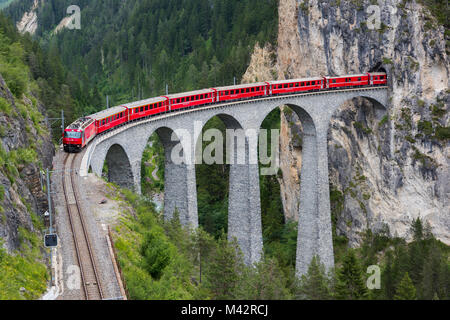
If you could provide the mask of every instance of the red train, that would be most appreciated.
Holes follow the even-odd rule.
[[[64,151],[69,152],[76,152],[82,149],[97,135],[132,121],[136,121],[157,115],[195,107],[245,99],[252,99],[261,97],[310,92],[385,85],[387,84],[387,75],[383,72],[331,77],[321,77],[287,80],[264,82],[206,89],[152,98],[134,102],[107,109],[92,115],[79,119],[66,128],[63,137]]]

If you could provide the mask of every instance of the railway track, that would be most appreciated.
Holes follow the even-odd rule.
[[[67,211],[74,241],[76,254],[80,272],[82,287],[81,292],[85,300],[103,300],[103,294],[100,281],[96,267],[94,258],[88,234],[82,212],[79,203],[78,191],[74,182],[74,174],[75,176],[74,164],[75,154],[66,154],[64,158],[62,181],[63,188]]]

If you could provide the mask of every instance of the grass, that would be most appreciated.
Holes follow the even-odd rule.
[[[192,268],[189,262],[170,240],[166,234],[161,217],[157,214],[152,203],[127,190],[123,190],[126,201],[133,207],[137,217],[129,213],[124,213],[113,230],[113,240],[116,250],[118,260],[124,276],[129,298],[138,300],[149,299],[173,300],[199,298],[190,280],[190,272]],[[163,248],[158,249],[165,251],[167,260],[162,272],[157,277],[153,277],[148,269],[148,262],[142,252],[144,242],[150,233],[155,244],[164,244]],[[153,252],[156,257],[160,254],[159,250]]]
[[[4,113],[9,116],[11,115],[12,111],[12,105],[5,99],[1,97],[0,98],[0,111]]]
[[[47,287],[47,281],[49,278],[46,265],[41,262],[42,256],[40,249],[42,245],[42,240],[35,234],[23,228],[19,228],[19,237],[21,244],[20,252],[16,252],[13,254],[8,254],[5,249],[0,246],[0,300],[29,300],[39,298],[45,291]]]

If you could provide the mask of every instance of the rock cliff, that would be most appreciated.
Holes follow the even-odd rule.
[[[24,95],[21,101],[12,95],[1,75],[0,76],[0,188],[0,241],[9,252],[18,249],[21,243],[20,229],[24,228],[29,231],[37,232],[35,223],[39,224],[37,217],[47,210],[47,199],[46,194],[42,192],[39,171],[44,168],[51,167],[54,148],[47,124],[41,113],[45,112],[43,106],[32,96],[28,97]]]
[[[449,175],[449,153],[448,78],[449,68],[444,29],[426,7],[416,1],[387,0],[383,1],[354,1],[280,0],[278,44],[276,51],[276,64],[271,68],[276,71],[278,79],[366,72],[377,65],[385,69],[389,74],[390,101],[385,110],[376,110],[371,103],[363,99],[348,101],[333,118],[329,131],[329,167],[333,217],[338,235],[346,235],[354,247],[360,242],[362,230],[370,229],[409,238],[408,230],[412,219],[419,217],[430,223],[433,233],[445,243],[450,244]],[[281,119],[281,167],[283,174],[281,185],[283,203],[286,217],[296,217],[298,211],[299,177],[301,165],[301,142],[294,142],[299,134],[299,121],[296,115],[284,110]],[[256,57],[252,58],[252,63],[259,62],[261,66],[268,65],[260,51],[255,50]],[[249,70],[256,70],[261,67],[251,66],[244,79],[252,74]],[[266,70],[260,74],[272,74]]]

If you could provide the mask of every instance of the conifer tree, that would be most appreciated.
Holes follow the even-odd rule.
[[[211,255],[206,268],[206,282],[205,286],[211,291],[214,299],[222,300],[235,298],[235,291],[241,279],[241,272],[245,267],[242,257],[242,254],[236,241],[229,242],[223,233],[221,237],[218,241],[214,251]]]
[[[326,275],[324,265],[320,263],[320,259],[315,256],[312,260],[308,269],[307,274],[302,276],[300,287],[300,297],[310,300],[326,300],[331,299],[331,295],[330,286],[329,280]]]
[[[410,277],[409,276],[408,272],[406,272],[397,289],[397,292],[394,298],[396,300],[415,300],[416,298],[416,289]]]
[[[362,269],[353,250],[350,249],[344,259],[343,264],[337,274],[336,285],[336,298],[346,300],[352,300],[367,299],[367,291],[366,286],[363,275]]]

